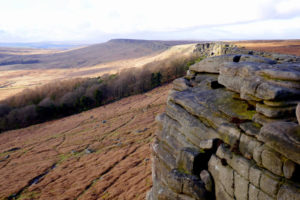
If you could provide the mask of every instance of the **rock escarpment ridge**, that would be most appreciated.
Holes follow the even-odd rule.
[[[249,51],[221,43],[198,44],[198,51],[207,58],[191,66],[185,77],[175,80],[167,101],[166,111],[157,117],[158,127],[156,140],[153,145],[152,170],[153,187],[148,193],[147,200],[164,200],[168,199],[181,200],[203,200],[207,199],[228,200],[295,200],[300,198],[300,126],[297,121],[296,112],[297,105],[300,101],[300,57]],[[297,112],[298,118],[300,109],[298,105]]]

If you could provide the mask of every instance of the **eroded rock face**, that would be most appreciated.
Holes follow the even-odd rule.
[[[199,44],[198,49],[203,56],[212,56],[190,67],[186,77],[174,80],[174,88],[169,94],[166,111],[157,117],[159,128],[157,132],[157,140],[153,145],[153,187],[148,195],[148,199],[178,199],[259,200],[277,200],[300,199],[300,127],[297,121],[296,114],[299,119],[300,86],[300,72],[299,57],[267,53],[249,52],[241,50],[229,45],[214,43],[212,44]]]

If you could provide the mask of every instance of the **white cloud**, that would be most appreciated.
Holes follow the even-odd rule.
[[[123,36],[132,37],[136,36],[143,37],[143,32],[146,40],[161,36],[164,39],[168,39],[167,33],[172,40],[176,36],[184,37],[187,39],[205,39],[228,38],[233,35],[238,39],[247,35],[251,40],[251,34],[244,34],[245,30],[255,33],[255,35],[264,35],[267,26],[271,26],[267,29],[274,34],[283,37],[290,32],[295,34],[294,37],[299,37],[295,31],[298,30],[299,24],[295,24],[294,18],[300,17],[300,4],[295,0],[254,0],[250,1],[234,0],[187,0],[183,1],[177,0],[126,0],[104,0],[5,0],[0,0],[0,29],[6,33],[6,37],[0,36],[0,42],[8,41],[10,37],[12,41],[38,41],[47,40],[58,41],[69,40],[88,41],[106,39],[110,36]],[[284,30],[277,31],[271,27],[276,26],[276,23],[280,23]],[[290,24],[285,27],[284,24]],[[284,23],[280,22],[284,19]],[[195,33],[199,33],[198,37]]]
[[[281,1],[277,4],[276,4],[275,8],[278,13],[282,15],[291,15],[298,14],[299,17],[300,9],[300,4],[299,0],[284,0],[286,1]]]

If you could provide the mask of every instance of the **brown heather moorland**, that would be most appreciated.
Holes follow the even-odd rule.
[[[286,54],[288,54],[300,56],[300,40],[256,40],[254,41],[246,41],[232,42],[235,44],[240,47],[245,47],[246,49],[260,51],[277,53]]]
[[[154,136],[155,128],[155,116],[164,111],[166,97],[171,85],[165,85],[146,93],[126,98],[108,105],[58,120],[52,121],[22,129],[7,132],[0,134],[0,199],[10,198],[23,199],[144,199],[146,192],[152,186],[151,175],[150,150],[149,146]],[[13,194],[17,194],[14,198]]]

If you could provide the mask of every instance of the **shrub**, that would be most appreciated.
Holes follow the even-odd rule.
[[[8,105],[4,104],[0,104],[0,117],[4,116],[9,113],[11,109]]]
[[[53,118],[56,116],[56,107],[53,100],[51,98],[47,97],[39,103],[36,109],[37,113],[41,120],[45,120]]]
[[[155,72],[157,73],[152,73],[151,76],[151,87],[155,88],[156,87],[161,85],[161,80],[162,76],[160,72]]]
[[[18,128],[27,126],[33,124],[38,121],[37,117],[36,106],[34,105],[27,105],[27,106],[19,108],[13,109],[6,117],[6,124],[8,127],[8,129]],[[3,127],[3,130],[5,130],[5,127]]]

